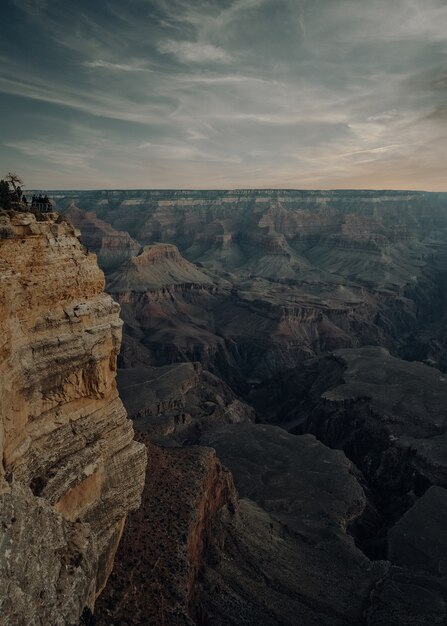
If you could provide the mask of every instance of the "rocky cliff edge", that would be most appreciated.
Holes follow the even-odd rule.
[[[104,291],[104,279],[93,254],[87,254],[78,240],[79,232],[56,214],[40,215],[0,211],[0,611],[4,625],[54,625],[77,624],[81,615],[91,610],[109,575],[128,511],[139,507],[144,480],[146,457],[145,447],[133,440],[133,429],[115,387],[116,360],[121,340],[120,308]]]

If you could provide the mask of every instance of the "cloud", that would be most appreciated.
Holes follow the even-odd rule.
[[[179,161],[183,161],[228,163],[241,163],[241,158],[236,155],[232,156],[212,153],[194,146],[182,143],[160,144],[150,142],[146,142],[139,145],[138,149],[148,154],[153,158]]]
[[[12,0],[4,10],[5,23],[11,24],[0,40],[0,116],[2,120],[1,161],[20,171],[41,172],[48,180],[45,186],[230,187],[270,186],[312,187],[363,185],[381,187],[385,185],[440,188],[446,185],[440,166],[447,158],[446,120],[447,102],[445,63],[447,20],[447,4],[440,0],[336,0],[139,0],[134,2],[77,0],[75,4],[53,0]],[[18,7],[32,17],[27,21]]]
[[[13,148],[29,156],[32,156],[49,163],[64,167],[86,167],[89,159],[93,156],[94,151],[83,148],[79,151],[71,144],[61,144],[33,141],[19,141],[15,142],[6,142],[4,145],[8,148]]]
[[[173,54],[181,63],[204,63],[208,62],[221,63],[228,63],[232,60],[232,56],[222,48],[206,43],[184,41],[168,40],[163,40],[158,45],[158,49],[161,54]]]
[[[122,96],[111,98],[106,93],[92,89],[87,93],[81,92],[74,87],[68,87],[64,85],[56,86],[50,82],[42,79],[28,77],[24,76],[22,80],[16,80],[12,78],[4,78],[0,76],[0,93],[19,96],[32,100],[42,101],[52,105],[56,105],[71,108],[96,117],[120,120],[141,124],[154,124],[163,122],[163,113],[156,104],[144,105],[136,104]]]
[[[399,117],[399,111],[396,109],[394,109],[389,111],[385,111],[379,114],[368,116],[368,122],[383,123],[389,122],[395,120]]]
[[[103,69],[115,71],[136,72],[154,72],[151,69],[134,64],[124,64],[108,62],[100,59],[95,61],[86,61],[82,64],[86,67],[96,69]]]

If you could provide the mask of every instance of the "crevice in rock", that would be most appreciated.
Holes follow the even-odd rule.
[[[415,502],[420,497],[425,493],[432,483],[418,472],[414,465],[415,451],[408,447],[399,448],[392,443],[385,429],[373,431],[365,427],[366,413],[372,411],[363,397],[353,401],[338,403],[324,403],[322,408],[312,414],[305,423],[292,429],[293,434],[313,434],[324,444],[331,448],[342,450],[362,475],[364,481],[360,480],[368,498],[369,504],[362,515],[348,527],[348,531],[353,537],[358,547],[372,560],[387,559],[387,534],[389,530]]]
[[[44,478],[40,476],[36,476],[31,480],[29,485],[32,492],[34,496],[40,496],[45,488],[47,482]]]

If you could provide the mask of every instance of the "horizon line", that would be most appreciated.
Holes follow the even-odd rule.
[[[275,187],[237,187],[215,188],[161,187],[153,188],[149,187],[109,188],[105,187],[89,188],[73,188],[25,187],[23,191],[33,192],[31,191],[62,192],[74,191],[81,192],[97,192],[101,191],[112,192],[123,192],[127,191],[136,192],[226,192],[281,191],[312,192],[394,192],[431,193],[447,193],[447,189],[440,190],[398,188],[385,187],[381,188],[355,187],[356,188],[344,187],[325,188]]]

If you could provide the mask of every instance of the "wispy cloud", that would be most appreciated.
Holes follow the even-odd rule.
[[[205,149],[200,149],[192,145],[177,142],[170,144],[159,144],[152,142],[146,142],[139,145],[138,149],[148,154],[151,158],[183,161],[227,163],[241,163],[241,158],[237,155],[229,155],[227,156],[210,152]]]
[[[156,0],[127,3],[111,0],[99,6],[89,0],[66,3],[53,0],[14,0],[6,4],[3,17],[11,26],[0,39],[0,111],[2,127],[0,158],[7,168],[45,173],[48,186],[103,186],[205,187],[262,186],[407,186],[441,188],[446,186],[441,164],[447,160],[446,116],[447,88],[445,69],[447,7],[444,0],[336,0]]]
[[[107,94],[93,89],[89,92],[80,92],[73,88],[61,85],[56,87],[47,81],[37,79],[21,80],[0,77],[0,92],[11,95],[20,96],[32,100],[36,100],[77,110],[90,115],[99,117],[126,121],[141,124],[150,124],[159,123],[163,120],[165,112],[161,107],[154,104],[146,105],[136,104],[122,97],[108,98]]]
[[[13,148],[29,156],[35,157],[49,163],[64,167],[69,167],[82,168],[86,167],[90,159],[95,155],[95,150],[84,147],[81,149],[77,149],[71,144],[62,144],[34,141],[18,141],[16,142],[6,142],[4,145],[8,148]]]
[[[86,61],[82,63],[86,67],[96,69],[102,69],[114,71],[135,72],[153,72],[153,70],[149,68],[136,64],[125,64],[109,62],[100,59],[93,61]]]
[[[228,63],[232,60],[232,56],[225,50],[221,48],[208,43],[170,40],[163,40],[158,45],[158,50],[163,54],[173,54],[181,63],[204,63],[209,62],[224,63]]]

